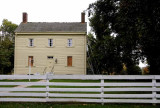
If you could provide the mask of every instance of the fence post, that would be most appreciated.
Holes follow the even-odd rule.
[[[48,76],[50,75],[46,74],[46,102],[48,102],[49,94],[49,77]]]
[[[153,88],[152,94],[153,98],[152,96],[152,101],[153,105],[156,105],[156,93],[157,95],[156,91],[153,90],[156,88],[156,82],[155,75],[153,80],[152,78],[152,90]]]
[[[30,80],[31,68],[31,58],[29,58],[29,82]]]
[[[104,105],[104,101],[103,103],[104,97],[103,99],[104,91],[104,79],[101,79],[101,104]]]

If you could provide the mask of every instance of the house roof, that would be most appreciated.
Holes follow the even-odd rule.
[[[61,23],[55,22],[56,23],[40,22],[29,22],[25,23],[21,23],[15,31],[16,33],[20,32],[18,33],[25,33],[40,32],[86,32],[87,30],[87,24],[85,23],[76,22],[70,23],[64,23],[66,22]]]

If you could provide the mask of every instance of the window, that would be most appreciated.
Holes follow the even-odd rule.
[[[33,67],[34,59],[33,61],[33,56],[28,56],[28,66],[29,66]]]
[[[68,39],[68,47],[72,47],[72,39]]]
[[[48,59],[53,59],[53,56],[47,56]]]
[[[72,66],[72,56],[68,56],[67,59],[67,66]]]
[[[34,46],[34,40],[33,39],[29,39],[29,46],[32,47]]]
[[[49,47],[53,47],[53,39],[48,39],[48,45]]]

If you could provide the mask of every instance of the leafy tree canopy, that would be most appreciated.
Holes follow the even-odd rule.
[[[89,5],[88,11],[90,16],[90,26],[92,27],[92,31],[95,32],[96,38],[95,38],[97,46],[92,52],[99,52],[100,56],[97,56],[97,63],[102,63],[100,69],[104,70],[104,66],[106,68],[113,67],[111,68],[121,71],[117,67],[117,60],[119,63],[119,67],[118,65],[119,68],[123,62],[127,67],[127,68],[132,67],[136,67],[134,66],[138,63],[139,59],[147,58],[148,63],[150,66],[150,74],[160,74],[160,52],[159,54],[160,46],[160,36],[159,38],[160,30],[160,1],[140,0],[99,0],[94,3]],[[106,63],[108,62],[115,65],[112,67],[113,66],[106,67],[110,64]],[[117,34],[114,38],[112,34]],[[95,53],[91,55],[98,55]],[[106,54],[106,50],[108,53],[110,54]],[[109,59],[112,58],[113,60]],[[104,61],[106,62],[101,62]]]
[[[2,22],[2,25],[0,27],[0,31],[2,31],[2,36],[4,36],[0,38],[0,74],[5,74],[10,73],[14,66],[14,32],[17,27],[17,25],[11,22],[6,19],[5,18]],[[2,38],[4,39],[1,39]]]
[[[9,21],[6,19],[5,18],[2,22],[2,25],[0,27],[0,31],[4,32],[6,34],[4,35],[14,36],[14,33],[15,29],[19,26],[15,24],[10,21]]]

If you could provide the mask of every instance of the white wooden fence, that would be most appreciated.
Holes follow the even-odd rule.
[[[26,75],[0,75],[0,102],[79,102],[104,103],[154,103],[152,104],[160,103],[160,76],[158,75],[123,75],[113,75],[115,76],[109,75],[34,75],[30,76]],[[36,82],[31,80],[30,82],[27,80],[28,81],[16,80],[19,79],[42,79],[46,81],[40,82],[41,81]],[[22,87],[17,85],[23,85]],[[6,80],[6,79],[10,79],[11,80]]]

